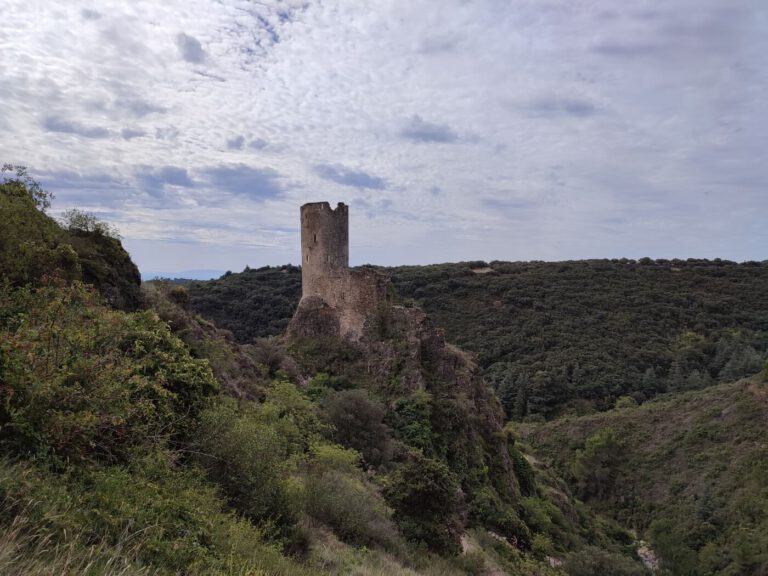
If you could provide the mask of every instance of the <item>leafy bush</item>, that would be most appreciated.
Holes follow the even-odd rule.
[[[392,427],[397,438],[410,447],[424,451],[428,456],[431,452],[433,440],[431,421],[432,412],[430,395],[424,391],[418,390],[409,396],[399,398],[395,401],[394,409],[388,416],[388,421]]]
[[[120,237],[117,228],[105,222],[99,220],[96,216],[91,213],[76,209],[71,209],[64,212],[61,218],[61,222],[65,229],[71,232],[75,232],[92,233],[103,236],[108,236],[117,239]]]
[[[463,503],[458,483],[446,465],[441,462],[427,458],[419,453],[412,453],[408,460],[386,477],[383,494],[394,510],[394,519],[405,536],[411,541],[423,543],[431,549],[439,553],[455,554],[460,550],[459,537],[462,529],[461,514]]]
[[[391,513],[382,497],[368,481],[358,467],[359,453],[328,444],[315,444],[312,449],[304,472],[301,476],[303,487],[302,498],[305,504],[305,512],[311,517],[331,527],[343,540],[360,545],[377,545],[390,549],[402,547],[398,533],[390,517]]]
[[[222,576],[234,574],[271,574],[289,576],[305,575],[309,572],[283,558],[276,547],[265,542],[262,532],[246,521],[226,512],[214,486],[204,482],[201,473],[178,467],[170,453],[157,452],[137,457],[125,466],[82,466],[76,474],[59,475],[28,464],[14,464],[0,459],[0,498],[4,504],[0,511],[0,573],[49,576],[53,574],[81,574],[89,576],[157,575]]]
[[[50,455],[60,463],[84,460],[122,461],[135,446],[160,444],[170,437],[178,439],[187,434],[217,385],[205,361],[191,358],[187,349],[151,311],[130,315],[109,310],[100,305],[96,294],[79,284],[64,288],[15,289],[0,286],[0,350],[2,354],[0,369],[4,402],[0,408],[0,443],[18,454]]]
[[[273,419],[265,415],[259,407],[246,404],[239,406],[233,399],[222,399],[217,405],[204,413],[195,442],[196,459],[207,471],[209,478],[220,486],[232,506],[249,518],[257,522],[271,524],[282,530],[295,521],[297,510],[291,506],[284,480],[291,472],[290,455],[290,442],[276,425]]]
[[[596,432],[585,441],[584,448],[577,450],[571,469],[578,484],[579,493],[584,500],[591,497],[600,498],[605,498],[613,491],[618,474],[623,455],[622,446],[615,432],[609,428],[605,428]]]
[[[333,429],[331,436],[332,440],[344,446],[352,448],[360,452],[365,463],[372,466],[381,466],[391,459],[392,449],[388,428],[383,422],[386,408],[372,398],[365,390],[356,389],[337,392],[328,396],[322,403],[323,418]]]
[[[475,491],[470,502],[470,518],[474,524],[486,527],[500,532],[509,539],[517,541],[519,546],[526,548],[530,545],[531,537],[530,530],[520,518],[514,507],[509,503],[503,501],[492,487],[487,486]]]
[[[514,444],[510,449],[510,455],[512,459],[513,468],[520,488],[521,494],[525,496],[531,496],[535,494],[536,490],[534,470],[524,455]]]

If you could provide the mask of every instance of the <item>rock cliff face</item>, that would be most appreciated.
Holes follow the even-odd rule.
[[[317,341],[328,347],[342,347],[346,350],[343,362],[337,362],[332,370],[367,388],[386,402],[394,414],[401,400],[420,396],[428,398],[426,410],[431,435],[429,445],[418,447],[431,456],[446,462],[459,479],[469,506],[479,493],[490,488],[508,505],[520,496],[506,437],[502,432],[504,417],[500,404],[493,393],[479,376],[479,371],[472,357],[444,341],[443,332],[435,327],[424,312],[417,308],[394,305],[389,295],[389,280],[378,272],[368,269],[351,270],[345,266],[348,251],[335,240],[346,237],[347,215],[346,206],[340,205],[334,212],[326,202],[302,206],[302,264],[308,268],[302,272],[303,297],[287,331],[287,340],[301,349],[301,342],[316,342],[302,349],[318,349]],[[321,362],[307,362],[309,377],[313,370],[327,370]]]

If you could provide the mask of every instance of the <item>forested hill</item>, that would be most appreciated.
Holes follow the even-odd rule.
[[[768,378],[767,374],[649,402],[640,407],[624,406],[604,413],[575,418],[564,418],[544,424],[517,425],[518,434],[535,446],[537,454],[561,473],[581,499],[596,509],[607,512],[651,541],[654,549],[663,558],[664,568],[676,576],[735,575],[758,575],[768,573],[768,445],[765,438],[768,421]]]
[[[421,306],[455,343],[478,354],[488,380],[494,384],[509,416],[518,419],[540,415],[551,417],[566,411],[581,413],[611,407],[618,397],[628,394],[640,402],[664,392],[705,387],[715,382],[732,380],[761,370],[768,348],[768,262],[735,263],[721,260],[621,260],[554,262],[479,262],[387,268],[401,300]],[[241,341],[282,332],[300,296],[300,268],[287,266],[244,271],[212,281],[189,284],[194,309],[229,330]]]

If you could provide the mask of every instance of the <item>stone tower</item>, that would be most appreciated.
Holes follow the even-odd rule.
[[[340,202],[335,209],[331,209],[329,202],[306,203],[300,209],[301,225],[302,284],[302,298],[317,296],[327,300],[329,281],[340,278],[347,274],[349,259],[349,220],[348,207]]]
[[[389,303],[389,279],[372,268],[349,269],[349,208],[340,202],[334,210],[328,202],[307,203],[301,207],[302,297],[297,310],[288,328],[289,334],[301,336],[324,335],[338,336],[351,340],[359,340],[369,331],[381,305]]]

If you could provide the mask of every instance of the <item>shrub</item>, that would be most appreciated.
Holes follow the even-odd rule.
[[[616,410],[621,410],[631,408],[639,406],[637,402],[632,396],[620,396],[616,401],[614,406]]]
[[[522,495],[527,496],[531,496],[535,494],[536,490],[534,470],[523,454],[514,444],[509,450],[512,459],[513,469],[519,485]]]
[[[578,483],[579,493],[584,500],[591,497],[604,498],[614,489],[619,467],[624,457],[621,444],[615,432],[609,428],[602,428],[586,439],[583,449],[577,450],[571,470]]]
[[[399,535],[390,517],[391,513],[382,497],[366,479],[358,467],[359,455],[354,451],[327,444],[315,444],[312,449],[306,469],[302,475],[305,512],[311,517],[329,526],[343,539],[353,544],[366,545],[378,545],[391,549],[400,546]]]
[[[85,460],[122,461],[133,447],[163,444],[169,438],[178,440],[187,435],[200,411],[218,386],[204,360],[193,359],[186,348],[153,313],[124,314],[101,307],[95,294],[78,283],[66,288],[14,289],[6,288],[0,291],[3,323],[0,327],[1,377],[4,402],[0,408],[0,442],[17,453],[32,453],[52,456],[60,463]]]
[[[530,532],[528,528],[518,515],[514,507],[507,503],[503,502],[494,489],[489,486],[485,486],[473,492],[470,504],[470,518],[475,523],[499,531],[507,537],[516,539],[519,545],[528,547],[530,542]]]
[[[300,508],[290,499],[289,479],[323,430],[311,403],[290,383],[278,381],[269,389],[265,404],[260,405],[249,402],[239,403],[231,398],[222,398],[218,404],[204,413],[194,443],[195,457],[207,471],[210,478],[220,485],[232,505],[246,516],[264,525],[272,525],[279,534],[285,534],[287,527],[295,521]]]
[[[0,459],[0,498],[4,502],[0,512],[0,573],[48,576],[52,574],[73,574],[88,576],[171,575],[204,576],[242,574],[308,575],[309,573],[282,557],[276,547],[265,543],[262,532],[246,521],[223,511],[223,503],[213,485],[205,483],[199,472],[179,468],[170,453],[157,452],[136,458],[127,466],[82,466],[76,474],[60,475],[26,464],[13,464]]]
[[[240,407],[233,399],[222,399],[216,406],[208,410],[202,415],[200,428],[195,440],[196,459],[207,471],[209,478],[221,486],[231,505],[247,517],[258,522],[272,524],[282,530],[295,520],[297,510],[293,509],[288,498],[284,481],[290,470],[288,459],[290,455],[289,441],[272,422],[262,414],[259,407],[245,404]]]
[[[400,398],[395,402],[394,409],[387,420],[392,427],[396,437],[410,447],[422,450],[429,455],[432,449],[433,435],[431,424],[431,418],[432,412],[430,395],[423,391],[416,391],[411,396]]]
[[[336,442],[344,446],[352,448],[360,452],[366,465],[379,466],[388,462],[391,457],[392,449],[388,428],[383,422],[385,410],[381,404],[371,398],[365,390],[356,389],[343,391],[332,394],[322,403],[323,419],[334,428],[330,437]]]
[[[456,554],[460,550],[459,537],[462,530],[461,513],[463,499],[456,479],[444,463],[427,458],[419,453],[412,453],[407,461],[386,477],[383,494],[394,510],[394,519],[408,540],[422,543],[437,553]]]
[[[541,534],[535,534],[532,540],[531,547],[531,551],[535,558],[542,560],[551,554],[552,554],[554,549],[553,544],[548,536]]]
[[[93,214],[77,209],[71,209],[64,212],[61,218],[61,222],[65,229],[71,232],[79,232],[92,233],[117,239],[120,237],[119,233],[116,227],[100,220]]]

